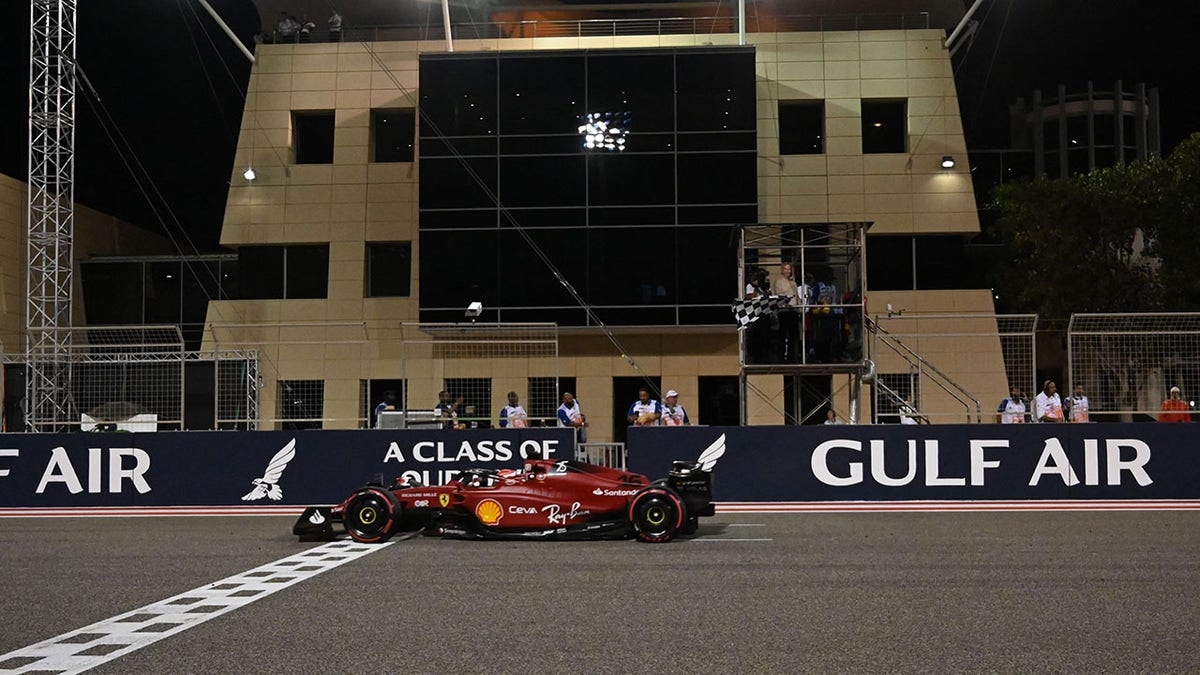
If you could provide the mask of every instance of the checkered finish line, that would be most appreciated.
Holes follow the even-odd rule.
[[[227,578],[0,656],[0,673],[54,672],[59,673],[76,673],[88,670],[261,599],[281,590],[391,545],[390,543],[368,545],[350,541],[334,541]]]
[[[730,305],[739,329],[744,328],[764,316],[774,313],[787,306],[792,296],[777,296],[773,295],[736,300]]]

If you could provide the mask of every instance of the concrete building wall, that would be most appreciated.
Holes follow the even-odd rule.
[[[405,371],[399,341],[399,323],[418,320],[418,163],[371,163],[370,110],[377,108],[416,108],[419,53],[445,51],[443,42],[260,45],[250,81],[221,242],[227,244],[330,243],[329,299],[210,302],[208,323],[225,326],[222,344],[273,340],[271,330],[251,324],[356,322],[368,336],[366,346],[272,343],[262,369],[266,379],[326,379],[325,412],[333,427],[355,426],[360,404],[358,379],[400,378]],[[941,46],[942,30],[807,33],[760,33],[747,36],[757,49],[760,222],[873,221],[872,234],[969,233],[979,231],[950,61]],[[726,330],[621,332],[620,340],[646,374],[662,376],[663,388],[677,388],[693,412],[698,376],[738,374],[737,336],[732,327]],[[639,375],[603,335],[569,332],[561,337],[559,375],[577,378],[577,396],[589,405],[592,441],[611,437],[612,377]],[[670,36],[456,40],[455,51],[594,49],[735,44],[734,35],[678,35]],[[825,155],[783,157],[778,153],[778,101],[805,98],[825,99],[828,137]],[[413,241],[412,296],[405,298],[364,298],[365,243],[369,241]],[[908,98],[908,154],[864,155],[861,148],[860,103],[863,98]],[[292,111],[335,110],[334,163],[327,165],[295,165],[291,156]],[[782,423],[782,376],[755,376],[747,405],[751,424]],[[423,373],[421,364],[409,363],[411,407],[433,406],[440,383],[436,373]],[[498,363],[475,376],[493,376],[493,411],[504,405],[504,393],[523,376]],[[958,302],[963,311],[992,313],[990,294],[964,294]],[[274,387],[264,388],[261,410],[273,411]],[[955,170],[942,170],[939,162],[946,153],[960,158]],[[910,305],[941,295],[912,291]],[[255,168],[257,179],[249,182],[242,175],[248,165]],[[461,274],[463,270],[424,270],[428,274]]]

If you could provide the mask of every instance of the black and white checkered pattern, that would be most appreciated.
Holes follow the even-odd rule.
[[[791,300],[791,296],[759,296],[754,298],[740,299],[733,302],[731,308],[739,329],[746,327],[763,316],[776,312],[787,306]]]

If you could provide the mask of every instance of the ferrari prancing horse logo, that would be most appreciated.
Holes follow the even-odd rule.
[[[444,508],[448,507],[450,502],[450,495],[445,493],[439,495],[439,504]]]

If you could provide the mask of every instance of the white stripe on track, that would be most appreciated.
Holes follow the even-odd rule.
[[[770,538],[729,538],[713,537],[707,538],[701,537],[690,540],[694,543],[709,542],[767,542],[774,540]]]
[[[0,656],[0,671],[17,673],[38,672],[79,673],[130,653],[170,636],[247,605],[300,582],[384,548],[392,544],[362,544],[352,541],[334,541],[134,610],[8,653]]]

